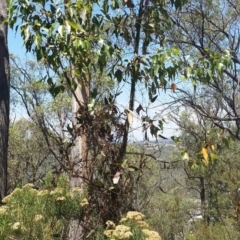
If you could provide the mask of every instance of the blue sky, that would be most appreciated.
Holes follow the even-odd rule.
[[[25,57],[25,53],[26,53],[25,49],[23,45],[23,41],[18,30],[17,34],[14,30],[9,29],[8,34],[8,43],[9,51],[10,53],[18,56],[22,59],[26,58]]]

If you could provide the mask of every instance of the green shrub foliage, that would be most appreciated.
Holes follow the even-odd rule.
[[[47,175],[44,186],[41,190],[37,190],[33,184],[27,184],[20,188],[16,188],[13,192],[2,200],[2,205],[0,208],[0,239],[46,239],[44,240],[53,239],[66,239],[68,228],[70,218],[79,219],[80,222],[83,217],[84,209],[88,203],[86,198],[84,198],[83,191],[79,188],[69,189],[66,178],[62,177],[57,181],[57,184],[54,188],[51,183],[53,179],[51,175]]]

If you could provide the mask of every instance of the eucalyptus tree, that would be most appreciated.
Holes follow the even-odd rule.
[[[197,112],[202,116],[210,120],[217,126],[226,131],[240,141],[239,128],[240,113],[239,110],[239,48],[239,26],[238,21],[240,12],[239,9],[239,2],[234,0],[226,0],[210,1],[201,0],[197,1],[190,1],[184,6],[182,11],[171,11],[170,18],[173,25],[172,30],[165,34],[166,40],[170,45],[173,44],[181,49],[183,66],[182,73],[183,80],[191,80],[196,88],[183,87],[180,83],[178,89],[173,96],[174,101],[187,106]],[[212,65],[216,66],[214,72]]]
[[[0,200],[3,199],[6,194],[7,190],[7,162],[8,140],[9,116],[9,95],[10,91],[9,84],[9,58],[8,54],[7,35],[8,30],[7,17],[7,1],[1,0],[0,3],[0,61]]]
[[[20,31],[27,51],[33,51],[38,61],[42,61],[52,70],[46,73],[46,79],[53,97],[66,90],[73,95],[76,108],[75,115],[76,122],[67,128],[73,140],[80,138],[82,150],[77,160],[72,159],[66,170],[73,186],[75,181],[80,186],[87,186],[90,206],[88,214],[92,216],[98,212],[98,218],[83,222],[87,231],[110,219],[115,220],[125,211],[134,208],[132,195],[136,181],[141,174],[141,170],[145,162],[144,154],[137,154],[140,158],[137,166],[132,166],[131,162],[127,162],[125,158],[129,134],[132,126],[132,119],[138,115],[142,116],[143,131],[148,131],[157,138],[162,129],[163,119],[153,119],[144,113],[144,107],[140,103],[136,109],[135,102],[140,102],[136,97],[136,89],[142,84],[145,88],[150,102],[154,102],[158,96],[158,89],[167,86],[168,82],[173,82],[181,63],[178,57],[179,51],[175,48],[166,49],[162,40],[163,33],[170,28],[171,23],[166,8],[167,4],[163,1],[147,1],[143,0],[135,1],[92,1],[69,1],[65,2],[39,1],[30,1],[21,0],[10,3],[10,26],[20,27]],[[120,92],[109,93],[102,101],[97,101],[100,92],[95,88],[91,88],[94,84],[97,70],[101,73],[106,72],[108,77],[114,82],[120,85],[126,84],[129,98],[125,101],[129,105],[122,110],[116,102]],[[181,8],[185,1],[178,0],[168,3],[175,8]],[[57,81],[50,76],[51,71],[59,77]],[[131,172],[134,168],[139,176],[135,178]],[[111,59],[112,64],[108,64]],[[80,90],[80,94],[75,92]],[[135,108],[137,113],[133,113]],[[85,218],[89,220],[89,215]],[[20,23],[16,19],[20,19]]]

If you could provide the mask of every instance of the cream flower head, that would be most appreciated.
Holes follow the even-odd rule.
[[[6,213],[9,208],[7,206],[3,206],[1,207],[0,208],[0,214],[2,214]]]
[[[86,198],[82,199],[82,200],[80,204],[83,208],[84,206],[89,204],[87,198]]]
[[[145,216],[145,215],[142,214],[142,213],[135,211],[129,211],[126,216],[127,219],[139,220],[143,220]]]
[[[42,190],[38,192],[37,195],[38,196],[43,196],[49,194],[49,191],[47,190]]]
[[[109,220],[106,222],[107,228],[108,229],[114,229],[116,227],[114,223],[115,222],[113,222]]]
[[[130,231],[130,227],[123,225],[118,225],[113,232],[113,236],[118,238],[119,239],[127,239],[132,236],[133,236],[132,232]]]
[[[39,221],[43,219],[43,216],[41,214],[37,214],[36,216],[35,214],[34,220],[35,222]]]
[[[34,188],[35,187],[34,184],[30,183],[25,184],[22,188]]]
[[[59,197],[55,200],[58,201],[65,201],[67,199],[63,196],[61,197]]]
[[[17,230],[20,229],[21,225],[20,222],[17,222],[13,224],[12,227],[13,230]]]
[[[156,231],[152,231],[148,229],[142,229],[142,232],[147,236],[146,240],[162,240],[162,239]]]

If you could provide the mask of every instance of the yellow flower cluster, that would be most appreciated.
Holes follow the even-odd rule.
[[[56,201],[61,202],[61,201],[65,201],[66,199],[63,195],[62,197],[58,197],[56,200]]]
[[[16,188],[11,194],[2,199],[2,203],[6,203],[5,204],[9,202],[11,200],[12,196],[16,195],[21,192],[21,189],[20,188]]]
[[[140,228],[149,228],[149,225],[144,221],[143,220],[145,216],[141,213],[136,211],[129,211],[126,216],[127,217],[122,218],[120,221],[120,223],[123,223],[129,220],[132,220],[136,222]]]
[[[114,238],[121,239],[127,239],[132,236],[133,236],[132,232],[130,231],[130,227],[123,225],[119,225],[113,230],[106,230],[104,231],[104,235],[111,239],[112,240],[116,239]]]
[[[82,199],[82,200],[80,204],[83,208],[84,206],[89,204],[87,199],[86,198]]]
[[[116,225],[115,227],[115,223],[109,220],[106,222],[107,228],[105,229],[115,229]]]
[[[36,216],[35,214],[34,221],[37,222],[43,219],[43,215],[39,214],[37,214]]]
[[[156,231],[152,231],[148,229],[142,229],[142,232],[147,236],[146,240],[161,240],[161,238],[157,232]]]
[[[145,216],[141,213],[136,211],[129,211],[126,216],[127,219],[131,220],[135,220],[140,221],[138,220],[143,220]]]
[[[20,229],[21,225],[20,222],[15,222],[12,226],[13,231],[14,230],[16,230]]]
[[[55,190],[50,191],[50,195],[61,194],[65,191],[64,190],[63,188],[56,187],[58,188],[53,189]]]
[[[49,191],[47,190],[42,190],[38,192],[37,195],[38,196],[44,196],[49,194]]]
[[[25,188],[34,188],[35,187],[34,184],[30,183],[25,184],[22,188],[24,189]]]
[[[157,232],[149,230],[149,225],[144,221],[144,217],[145,217],[142,213],[135,211],[129,211],[126,216],[120,220],[120,224],[124,223],[128,221],[132,221],[136,223],[138,227],[142,229],[142,233],[146,236],[146,240],[161,240],[161,238]],[[127,239],[134,235],[131,231],[130,227],[123,225],[119,225],[115,226],[115,224],[111,221],[107,221],[106,223],[107,227],[105,231],[104,230],[104,235],[107,236],[110,240],[121,239]]]
[[[63,220],[75,211],[80,211],[84,206],[88,205],[88,200],[84,197],[84,193],[82,189],[77,187],[70,190],[66,185],[60,185],[54,189],[48,189],[38,190],[33,184],[29,183],[20,188],[17,188],[9,195],[1,201],[7,205],[0,206],[0,220],[1,234],[6,232],[13,239],[19,234],[23,235],[23,239],[28,235],[29,231],[34,232],[33,234],[42,234],[42,239],[51,239],[50,237],[56,230],[52,228],[52,218],[56,223],[56,229],[62,229],[65,223]],[[72,204],[74,208],[66,208],[66,211],[62,211],[60,207],[64,204],[68,205]],[[47,209],[56,207],[56,216],[54,212],[48,211]],[[61,218],[58,218],[58,214],[61,210]],[[26,211],[30,205],[31,211]],[[5,226],[1,226],[3,222]],[[41,206],[47,206],[47,208]],[[7,221],[4,221],[6,217]]]
[[[3,214],[7,212],[8,208],[7,206],[3,206],[1,207],[0,208],[0,214]]]

